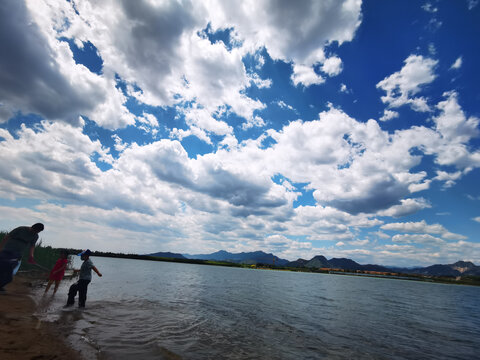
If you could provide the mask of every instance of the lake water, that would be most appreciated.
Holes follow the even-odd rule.
[[[92,261],[103,274],[102,279],[94,274],[88,292],[86,310],[62,310],[71,281],[64,281],[55,296],[41,296],[42,289],[38,289],[39,314],[45,320],[54,322],[70,334],[70,341],[89,358],[104,359],[461,359],[478,359],[480,355],[480,287],[449,285],[410,281],[334,275],[234,268],[186,264],[92,257]],[[81,262],[76,258],[77,268]]]

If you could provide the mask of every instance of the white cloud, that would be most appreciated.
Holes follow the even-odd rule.
[[[138,121],[145,124],[149,125],[151,127],[157,127],[159,126],[158,121],[155,115],[145,112],[143,112],[143,115],[139,117],[138,116]]]
[[[413,193],[421,191],[428,190],[432,181],[433,180],[426,180],[422,183],[416,183],[410,184],[408,188],[411,193]]]
[[[386,109],[385,108],[383,116],[378,120],[383,121],[387,121],[392,119],[400,117],[398,112]]]
[[[112,135],[112,139],[113,138],[115,143],[114,146],[115,150],[119,152],[121,152],[127,148],[129,146],[116,134]]]
[[[449,232],[446,232],[442,234],[442,238],[448,240],[466,240],[468,237],[461,235],[462,234],[457,234]]]
[[[441,133],[444,138],[450,142],[457,143],[466,143],[471,139],[479,136],[480,132],[478,128],[480,121],[480,119],[476,117],[471,117],[467,119],[463,111],[458,103],[458,95],[455,91],[444,93],[445,100],[438,103],[437,107],[441,112],[439,116],[433,118],[436,125],[436,130]]]
[[[382,230],[388,230],[400,232],[417,233],[421,233],[442,234],[448,231],[441,225],[439,224],[428,225],[423,219],[422,221],[418,222],[389,223],[381,226]]]
[[[3,103],[3,117],[0,121],[4,122],[15,112],[20,111],[25,113],[32,112],[51,120],[59,120],[80,126],[79,116],[84,114],[102,126],[113,129],[134,123],[134,117],[125,107],[125,97],[116,86],[112,73],[107,73],[102,76],[92,73],[85,66],[75,63],[72,53],[67,43],[60,40],[56,29],[61,27],[59,19],[73,10],[66,3],[54,5],[31,1],[27,2],[28,9],[22,1],[9,1],[1,3],[0,12],[2,33],[11,34],[15,39],[2,42],[3,55],[0,59],[0,69],[2,80],[0,86],[0,98]],[[36,59],[33,63],[30,59]]]
[[[257,75],[259,74],[250,74],[250,78],[253,83],[260,89],[266,88],[270,88],[272,85],[272,80],[270,79],[259,79],[261,78]]]
[[[433,234],[440,235],[442,239],[451,240],[464,240],[467,238],[462,235],[449,232],[445,227],[440,224],[435,224],[429,225],[423,220],[419,222],[390,223],[382,225],[380,229],[399,232],[413,233],[422,234],[420,233],[429,234]],[[397,239],[409,238],[405,235],[395,238],[395,241],[401,241]]]
[[[291,76],[291,79],[295,86],[302,85],[308,87],[308,86],[321,84],[325,82],[325,79],[314,71],[313,67],[302,65],[293,65],[293,72]]]
[[[426,11],[426,12],[435,13],[438,11],[438,8],[436,7],[431,3],[427,2],[422,7],[422,9]]]
[[[424,112],[429,110],[426,99],[412,97],[421,91],[422,86],[430,83],[434,81],[436,77],[434,70],[438,61],[418,55],[410,55],[404,62],[404,66],[400,71],[393,74],[380,81],[376,86],[386,92],[386,95],[381,97],[382,102],[386,104],[391,108],[396,108],[408,104],[416,111],[420,111]]]
[[[286,104],[283,100],[280,100],[275,103],[281,108],[286,109],[284,108],[294,111],[296,110],[290,105]]]
[[[362,240],[358,239],[359,240],[350,241],[349,240],[348,245],[355,246],[363,246],[367,245],[370,241],[367,239]]]
[[[253,127],[264,127],[266,124],[264,120],[260,116],[256,115],[254,117],[250,119],[246,122],[242,124],[242,129],[246,130]]]
[[[430,203],[426,200],[422,198],[413,199],[414,198],[400,199],[401,205],[395,205],[385,210],[379,211],[377,215],[384,216],[388,216],[396,218],[413,214],[423,209],[431,207]]]
[[[480,217],[476,217],[472,219],[475,220],[473,221],[480,222]]]
[[[316,63],[323,53],[323,46],[328,43],[335,42],[342,43],[353,39],[355,32],[361,21],[361,0],[356,0],[329,2],[306,1],[299,3],[288,2],[280,5],[275,1],[253,2],[240,6],[234,1],[220,1],[211,16],[213,29],[234,27],[244,42],[244,46],[256,48],[264,45],[272,58],[309,66]],[[302,19],[302,27],[298,23],[298,19]]]
[[[332,77],[337,75],[340,74],[343,69],[342,65],[342,61],[339,57],[333,56],[328,58],[324,61],[324,62],[321,68],[323,72]]]
[[[276,1],[252,2],[240,7],[233,1],[222,1],[217,4],[211,4],[210,9],[217,8],[210,15],[213,29],[232,27],[236,29],[245,49],[257,49],[263,45],[273,59],[293,63],[294,72],[292,80],[296,86],[300,84],[307,86],[323,83],[323,78],[315,74],[312,66],[316,64],[322,64],[325,58],[323,49],[325,45],[334,42],[342,43],[353,39],[355,32],[361,21],[361,0],[356,0],[329,2],[307,1],[300,3],[284,3],[280,7]],[[302,26],[298,26],[298,19],[302,19]]]
[[[233,133],[233,129],[225,122],[214,118],[212,113],[208,110],[206,108],[200,107],[196,104],[194,104],[190,107],[186,108],[178,108],[179,112],[184,114],[186,123],[190,126],[190,133],[202,139],[208,143],[211,143],[210,139],[203,137],[210,133],[217,135],[228,135]],[[197,130],[194,129],[197,129],[205,135],[199,136],[200,134],[191,133]]]
[[[371,233],[381,239],[390,239],[390,235],[387,234],[381,231],[376,231],[378,232]]]
[[[437,176],[432,179],[435,180],[440,181],[444,181],[444,187],[447,188],[452,187],[456,182],[462,175],[462,172],[458,171],[454,173],[450,173],[443,171],[438,171],[437,169]]]
[[[376,121],[358,122],[332,106],[328,111],[322,112],[317,120],[308,122],[294,121],[277,131],[269,130],[259,138],[238,143],[232,140],[228,148],[191,159],[178,141],[164,140],[144,145],[131,144],[127,146],[118,136],[114,137],[116,150],[121,152],[117,159],[113,159],[101,145],[82,133],[82,129],[59,123],[44,122],[34,131],[25,127],[14,137],[6,131],[1,132],[4,157],[1,162],[6,168],[1,172],[12,176],[2,178],[2,189],[9,194],[39,198],[50,196],[80,205],[107,211],[116,209],[135,214],[144,214],[161,219],[158,223],[165,227],[168,222],[172,240],[177,232],[188,238],[189,234],[182,224],[169,220],[171,216],[180,216],[182,221],[193,222],[192,227],[202,237],[192,246],[218,247],[224,237],[240,242],[274,233],[284,236],[304,236],[309,241],[334,241],[349,244],[356,240],[355,229],[382,225],[373,215],[402,217],[430,206],[427,200],[406,198],[412,185],[422,186],[426,181],[424,172],[409,173],[419,160],[409,152],[411,148],[423,143],[434,131],[420,128],[391,135],[381,130]],[[226,139],[230,137],[229,129],[213,119],[205,109],[194,106],[188,109],[192,123],[188,131],[199,129],[197,125],[219,133],[224,129]],[[292,203],[299,195],[294,183],[307,183],[306,190],[312,191],[318,204],[314,206],[300,206],[294,209]],[[98,154],[113,167],[103,172],[98,169],[91,158]],[[270,180],[275,174],[282,174],[286,180],[279,185]],[[263,148],[262,141],[270,136],[275,143],[268,148]],[[459,239],[460,236],[444,231],[445,239]],[[391,186],[384,186],[386,178]]]
[[[401,235],[395,235],[392,237],[392,241],[396,243],[415,243],[429,245],[442,245],[446,242],[445,241],[437,237],[427,234],[405,234]]]
[[[463,61],[463,60],[462,56],[461,56],[457,58],[455,62],[451,65],[450,69],[454,69],[457,70],[461,68]]]
[[[18,39],[9,43],[25,52],[20,57],[41,59],[33,66],[18,68],[23,62],[15,62],[13,58],[4,55],[1,67],[5,74],[21,74],[21,78],[7,77],[0,87],[1,113],[4,122],[16,111],[39,113],[50,120],[64,120],[78,125],[78,115],[87,116],[101,126],[113,129],[135,124],[135,117],[125,106],[127,98],[117,86],[117,76],[127,84],[128,94],[142,103],[154,106],[174,106],[180,101],[194,101],[213,114],[225,105],[246,121],[244,129],[265,124],[256,112],[266,105],[245,95],[244,91],[252,83],[261,88],[272,86],[270,80],[247,74],[241,58],[248,53],[255,54],[260,68],[265,61],[257,52],[265,47],[273,59],[292,63],[294,70],[292,78],[295,84],[309,85],[322,83],[324,79],[313,71],[313,65],[320,63],[328,74],[335,75],[341,71],[341,61],[337,56],[325,60],[323,49],[329,43],[351,41],[361,20],[361,0],[350,0],[322,3],[311,1],[280,6],[274,1],[270,1],[240,6],[235,2],[213,0],[207,3],[193,2],[189,6],[173,1],[157,3],[141,1],[134,5],[128,2],[105,1],[101,3],[86,1],[76,4],[52,0],[41,2],[27,0],[28,10],[20,1],[5,6],[4,33],[14,34]],[[63,38],[71,39],[80,49],[87,41],[94,45],[103,62],[102,74],[95,74],[73,60],[73,55]],[[230,36],[235,43],[234,49],[227,49],[222,42],[211,43],[201,32],[210,23],[212,33],[220,29],[232,29]],[[206,129],[190,130],[192,134],[204,134]],[[297,18],[303,19],[303,27],[298,27]],[[31,31],[27,32],[20,30],[28,26]],[[43,81],[34,81],[38,76]],[[20,16],[9,16],[13,12]]]

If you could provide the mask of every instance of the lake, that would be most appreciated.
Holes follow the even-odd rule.
[[[85,310],[63,310],[70,281],[63,281],[56,295],[41,296],[42,289],[38,289],[39,315],[45,320],[55,322],[70,334],[69,340],[90,358],[105,359],[468,359],[479,358],[480,338],[480,287],[466,286],[399,280],[310,273],[302,273],[122,259],[92,257],[92,261],[103,274],[102,279],[93,274]],[[80,258],[75,258],[76,267],[81,266]]]

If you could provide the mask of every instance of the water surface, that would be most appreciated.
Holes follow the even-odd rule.
[[[480,287],[449,285],[401,280],[221,267],[201,265],[92,257],[93,262],[104,275],[101,279],[94,274],[88,292],[86,310],[62,311],[70,283],[64,281],[55,297],[47,296],[41,300],[40,312],[45,319],[56,322],[71,332],[71,341],[90,356],[102,359],[391,359],[477,359],[480,346]]]

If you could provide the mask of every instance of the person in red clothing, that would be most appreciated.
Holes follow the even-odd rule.
[[[49,280],[45,291],[46,294],[54,281],[55,281],[55,285],[53,293],[54,294],[56,293],[60,283],[63,278],[68,262],[68,255],[66,251],[62,250],[60,253],[60,257],[55,264],[51,271],[49,276]]]

